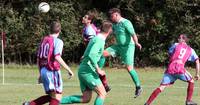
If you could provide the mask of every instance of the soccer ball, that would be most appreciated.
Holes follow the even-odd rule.
[[[49,11],[50,9],[50,8],[49,4],[45,2],[41,2],[38,7],[38,10],[41,12],[45,13]]]

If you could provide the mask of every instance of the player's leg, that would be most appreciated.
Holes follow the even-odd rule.
[[[92,95],[92,91],[91,90],[87,90],[87,89],[81,93],[83,93],[83,95],[76,95],[66,96],[62,98],[60,103],[62,104],[66,104],[81,103],[88,103],[91,99]]]
[[[134,45],[130,45],[126,47],[120,47],[120,50],[117,51],[119,52],[123,62],[126,64],[126,68],[130,75],[134,83],[136,88],[135,93],[135,98],[141,94],[142,90],[138,74],[134,68],[133,66],[134,64],[134,57],[135,47]]]
[[[50,88],[49,89],[50,85],[52,82],[48,80],[52,80],[51,77],[51,75],[52,73],[44,67],[41,69],[41,76],[42,82],[46,93],[47,92],[51,89]],[[51,98],[52,97],[48,94],[46,95],[44,95],[36,99],[29,102],[29,105],[40,105],[44,104],[48,102],[50,102]]]
[[[51,87],[50,85],[49,88],[51,99],[49,103],[49,105],[59,105],[60,101],[62,97],[63,87],[63,83],[61,73],[61,71],[53,71],[52,74],[52,79],[50,83],[51,83]]]
[[[106,59],[106,57],[111,56],[116,56],[115,52],[116,52],[115,48],[116,50],[116,46],[115,45],[108,47],[105,51],[104,49],[103,56],[102,55],[98,63],[98,64],[101,69],[104,67]],[[104,87],[105,87],[106,91],[107,92],[111,90],[110,85],[109,87],[108,82],[106,76],[106,75],[102,76],[99,76],[101,80]]]
[[[176,80],[176,78],[172,75],[168,74],[164,74],[162,81],[159,87],[154,90],[150,96],[145,104],[146,105],[150,105],[161,92],[165,90],[164,89],[168,86],[169,86],[175,82]]]
[[[178,75],[178,77],[179,79],[188,83],[187,94],[186,101],[186,105],[196,105],[198,104],[192,101],[192,97],[194,89],[194,81],[191,74],[190,73],[186,71],[184,74],[182,74]]]
[[[49,95],[44,95],[36,99],[29,102],[26,102],[22,104],[24,105],[39,105],[44,104],[48,102],[50,102],[51,96]]]
[[[86,76],[84,75],[78,74],[80,84],[80,88],[83,94],[84,95],[74,95],[62,97],[61,102],[59,103],[63,104],[67,104],[78,103],[86,103],[90,101],[91,100],[92,92],[87,85],[87,81],[90,81],[90,78],[87,77],[87,74]],[[78,68],[81,69],[88,69],[86,68],[82,67],[84,68]]]
[[[82,79],[88,88],[95,91],[98,95],[95,101],[95,104],[93,105],[103,105],[104,100],[106,95],[106,92],[104,87],[98,75],[96,74],[92,74],[90,75],[81,75],[80,79]]]
[[[100,78],[104,87],[105,87],[106,91],[107,92],[111,90],[110,86],[108,85],[108,81],[106,75],[101,76],[103,75],[99,75]],[[101,57],[98,63],[100,68],[102,69],[105,63],[105,59],[106,60],[104,56],[101,56]],[[105,52],[106,52],[106,51],[105,50]]]
[[[97,94],[97,95],[94,105],[103,105],[106,95],[106,92],[104,87],[101,83],[100,85],[96,86],[94,89]]]

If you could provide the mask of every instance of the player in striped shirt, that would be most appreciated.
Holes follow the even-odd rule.
[[[159,87],[155,89],[145,104],[146,105],[150,105],[157,96],[167,87],[171,85],[178,79],[188,83],[187,95],[186,100],[186,105],[197,105],[197,103],[193,102],[192,99],[193,92],[194,86],[194,82],[193,78],[189,72],[187,71],[186,70],[184,66],[187,61],[191,61],[196,63],[196,73],[194,77],[196,81],[197,80],[199,79],[199,59],[195,51],[186,43],[188,40],[187,35],[183,34],[181,34],[178,39],[178,43],[173,44],[169,49],[169,51],[170,61],[167,69],[164,74],[162,81]]]
[[[49,102],[49,105],[59,105],[59,103],[62,97],[63,85],[60,68],[60,64],[67,70],[69,75],[72,76],[74,75],[70,68],[68,66],[64,61],[61,56],[63,48],[63,41],[60,39],[58,37],[61,30],[61,25],[59,22],[55,21],[53,21],[50,27],[51,33],[50,35],[44,37],[41,42],[37,53],[37,61],[40,75],[39,76],[39,80],[42,81],[46,95],[44,95],[32,101],[23,103],[23,105],[41,105]]]

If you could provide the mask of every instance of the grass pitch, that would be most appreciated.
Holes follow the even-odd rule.
[[[135,87],[128,73],[125,69],[108,68],[104,68],[106,71],[109,83],[113,89],[109,92],[105,101],[105,105],[143,105],[150,95],[155,88],[159,85],[163,75],[164,69],[160,68],[138,68],[136,69],[139,75],[143,89],[143,94],[134,100],[134,95]],[[6,65],[5,70],[5,85],[2,84],[2,75],[0,77],[0,94],[1,92],[0,99],[0,105],[21,105],[25,101],[31,100],[36,98],[44,94],[43,86],[37,84],[38,71],[36,66],[24,66],[10,65]],[[187,89],[187,83],[177,80],[175,84],[165,89],[165,91],[161,93],[153,103],[152,105],[185,105],[185,100]],[[69,81],[66,76],[67,76],[66,71],[62,70],[62,76],[64,83],[64,96],[69,95],[76,95],[81,94],[79,86],[79,82],[77,76],[77,66],[73,66],[72,69],[76,75]],[[193,96],[193,100],[199,104],[200,104],[200,83],[198,80],[195,84],[195,88]],[[93,105],[94,100],[97,94],[93,93],[93,97],[90,103],[83,105]],[[188,69],[194,75],[194,69]],[[0,73],[2,74],[2,69],[1,69]]]

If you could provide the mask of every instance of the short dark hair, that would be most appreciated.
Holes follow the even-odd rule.
[[[108,32],[111,27],[112,29],[112,23],[110,21],[106,20],[102,22],[101,28],[101,32],[106,32],[107,33]]]
[[[119,13],[121,16],[121,10],[117,8],[113,8],[109,10],[109,15],[113,14],[114,13]]]
[[[184,39],[187,43],[189,40],[188,35],[186,34],[180,34],[179,37],[180,38]]]
[[[57,33],[61,31],[61,25],[59,21],[52,21],[50,27],[50,32],[53,33]]]

